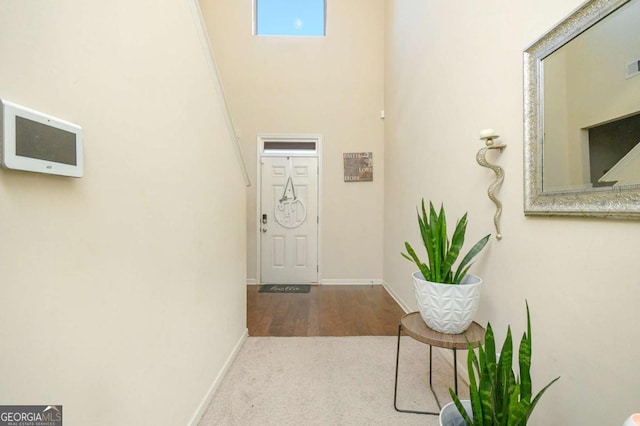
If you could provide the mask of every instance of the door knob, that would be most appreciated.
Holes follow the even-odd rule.
[[[267,232],[267,229],[266,228],[262,228],[262,232],[265,233]]]

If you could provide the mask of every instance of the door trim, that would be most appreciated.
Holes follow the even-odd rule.
[[[262,165],[261,158],[272,156],[280,157],[284,156],[295,157],[316,157],[318,166],[317,193],[318,198],[317,202],[318,210],[317,237],[317,261],[318,265],[317,276],[317,281],[319,285],[322,281],[322,234],[321,230],[322,222],[322,187],[322,135],[318,134],[257,134],[257,149],[256,174],[257,178],[256,195],[255,229],[256,235],[256,280],[259,285],[262,281],[261,232],[262,178],[261,167]],[[309,149],[297,147],[294,149],[288,149],[284,148],[275,150],[269,149],[265,150],[265,143],[277,142],[280,147],[285,146],[289,143],[301,142],[306,143],[315,143],[315,149]]]

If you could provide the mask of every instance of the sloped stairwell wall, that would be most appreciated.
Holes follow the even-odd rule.
[[[85,138],[85,177],[77,179],[0,169],[0,389],[1,404],[63,404],[65,425],[184,425],[190,421],[246,330],[245,321],[246,234],[245,229],[245,186],[225,121],[223,104],[198,34],[198,27],[189,1],[132,1],[86,2],[75,0],[56,0],[44,2],[0,2],[0,97],[82,125]]]

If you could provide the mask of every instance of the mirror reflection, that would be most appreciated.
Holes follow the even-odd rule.
[[[640,0],[635,0],[627,3],[593,26],[542,59],[540,82],[542,90],[541,102],[542,114],[542,192],[571,191],[595,191],[640,184],[640,25]]]

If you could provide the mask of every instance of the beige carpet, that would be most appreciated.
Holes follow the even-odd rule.
[[[396,412],[393,407],[396,337],[363,336],[359,337],[249,337],[219,388],[201,421],[199,426],[232,425],[438,425],[438,417]],[[408,409],[436,411],[438,407],[428,387],[428,346],[417,342],[408,337],[402,337],[398,393],[398,407]],[[449,402],[448,387],[453,385],[453,370],[438,352],[434,349],[434,387],[442,404]],[[459,381],[460,390],[466,390],[467,386]]]

